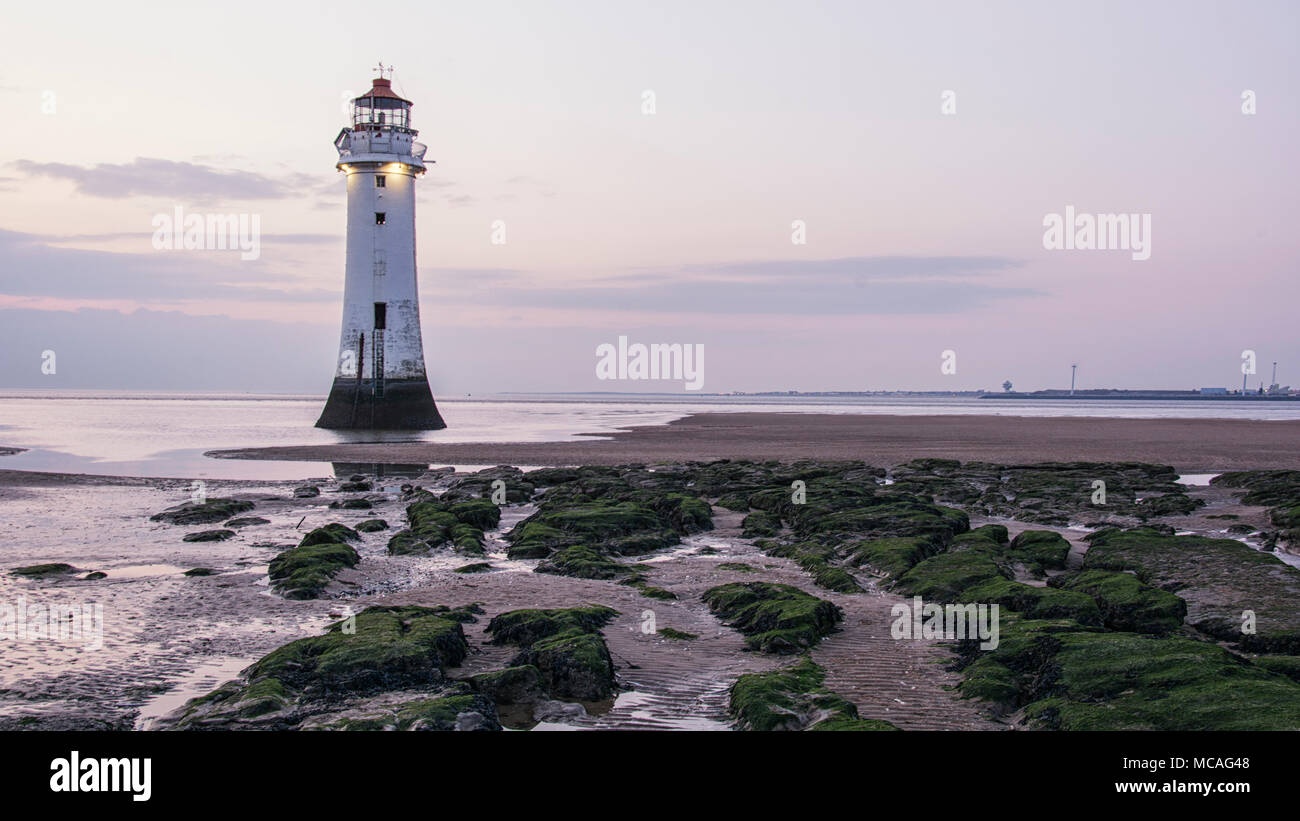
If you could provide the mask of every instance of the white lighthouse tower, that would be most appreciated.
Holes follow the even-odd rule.
[[[425,145],[414,140],[419,133],[411,127],[410,112],[413,104],[394,93],[382,66],[368,93],[352,100],[352,127],[343,129],[334,141],[340,157],[336,167],[346,174],[347,194],[346,278],[340,347],[332,389],[316,427],[333,429],[428,430],[446,427],[437,409],[426,377],[420,325],[415,246],[415,180],[425,172]]]

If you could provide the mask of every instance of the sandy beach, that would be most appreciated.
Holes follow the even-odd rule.
[[[662,426],[632,428],[606,438],[560,443],[388,443],[260,448],[212,451],[211,455],[227,458],[378,463],[561,465],[728,459],[770,460],[859,459],[882,466],[928,457],[1011,464],[1050,461],[1136,461],[1170,465],[1184,472],[1290,468],[1300,465],[1300,421],[1009,417],[1001,416],[889,416],[755,412],[696,414]]]

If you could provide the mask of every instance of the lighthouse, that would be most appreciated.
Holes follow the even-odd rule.
[[[347,205],[346,273],[341,335],[333,385],[316,427],[331,429],[426,430],[446,428],[435,403],[425,371],[419,309],[415,245],[415,181],[426,170],[425,145],[415,140],[419,133],[411,127],[411,103],[394,92],[382,66],[367,93],[352,100],[352,126],[343,128],[335,140],[339,158],[336,167],[346,175]]]

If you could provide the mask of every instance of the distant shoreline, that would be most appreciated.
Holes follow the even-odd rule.
[[[1063,417],[854,415],[765,412],[715,413],[696,413],[664,425],[636,427],[584,441],[507,443],[363,443],[267,447],[209,451],[207,455],[220,458],[379,463],[561,465],[744,459],[748,460],[859,459],[881,466],[898,464],[918,458],[941,458],[1009,464],[1054,461],[1136,461],[1171,465],[1183,472],[1212,472],[1243,469],[1300,468],[1300,420],[1154,419]]]

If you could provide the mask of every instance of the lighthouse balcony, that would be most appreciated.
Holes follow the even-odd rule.
[[[383,163],[398,162],[414,166],[421,170],[425,168],[424,158],[428,148],[425,144],[412,140],[409,136],[367,133],[349,131],[345,129],[336,141],[339,157],[338,167],[343,168],[349,164],[376,162]]]
[[[415,173],[423,173],[426,169],[425,161],[410,154],[402,154],[386,152],[380,153],[350,154],[346,156],[341,155],[336,167],[341,170],[348,171],[353,166],[372,164],[381,165],[397,164],[411,167]]]

